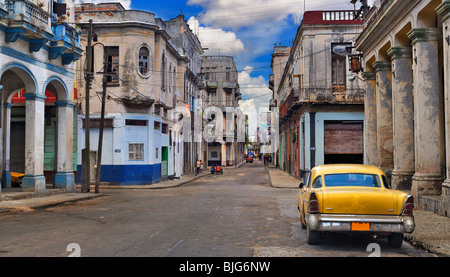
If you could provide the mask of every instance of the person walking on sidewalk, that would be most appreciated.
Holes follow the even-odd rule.
[[[198,175],[200,170],[200,162],[201,161],[197,160],[196,165],[196,175]]]

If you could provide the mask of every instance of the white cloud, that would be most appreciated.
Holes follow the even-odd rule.
[[[275,24],[285,20],[290,16],[294,17],[298,23],[304,12],[304,1],[298,0],[279,0],[275,1],[269,0],[189,0],[188,5],[201,5],[205,10],[200,16],[200,20],[203,24],[217,28],[238,28],[248,26],[252,26],[256,23],[260,23]],[[327,0],[306,1],[306,10],[328,10],[353,9],[353,5],[348,1],[340,1],[337,3],[331,3]]]
[[[238,38],[234,32],[226,31],[216,28],[204,27],[200,26],[199,21],[195,17],[191,17],[188,21],[190,27],[197,35],[203,47],[209,49],[205,54],[215,54],[234,55],[232,56],[238,55],[244,51],[245,49],[243,42]]]
[[[252,77],[251,74],[253,67],[247,66],[243,71],[239,73],[238,82],[239,80],[240,90],[242,94],[242,100],[240,104],[240,107],[244,114],[247,114],[249,117],[249,135],[251,136],[255,134],[258,120],[258,115],[259,113],[267,110],[269,101],[272,97],[272,91],[268,88],[268,84],[264,77],[260,75],[256,77]]]

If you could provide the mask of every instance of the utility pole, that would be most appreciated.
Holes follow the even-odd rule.
[[[86,54],[87,64],[85,72],[85,84],[86,86],[85,97],[85,148],[82,154],[82,180],[81,193],[88,193],[90,190],[90,122],[89,118],[90,110],[89,108],[90,104],[90,88],[91,82],[93,78],[92,53],[92,43],[93,25],[93,21],[89,20],[88,42],[86,49]]]
[[[99,187],[101,170],[102,148],[103,139],[104,121],[105,110],[106,98],[107,78],[108,60],[108,48],[104,46],[104,64],[103,71],[102,96],[101,117],[100,124],[99,137],[97,157],[96,182],[95,180],[95,194],[99,193]]]

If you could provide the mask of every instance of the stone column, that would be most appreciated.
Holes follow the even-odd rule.
[[[442,207],[442,214],[446,216],[450,216],[450,74],[450,5],[450,0],[446,0],[440,5],[436,9],[438,13],[441,17],[442,23],[442,27],[444,31],[443,36],[444,36],[443,43],[443,57],[444,79],[445,119],[445,138],[446,160],[445,175],[446,179],[442,185],[441,203]]]
[[[4,145],[3,146],[3,156],[4,166],[2,176],[2,188],[11,188],[11,183],[10,160],[10,152],[11,130],[11,111],[12,103],[4,102],[4,111],[3,130]]]
[[[226,144],[227,143],[223,142],[221,144],[221,166],[226,166],[227,156],[227,149]]]
[[[57,171],[54,177],[53,183],[55,188],[63,189],[67,192],[76,192],[75,177],[73,171],[73,131],[74,127],[73,124],[74,106],[75,104],[71,102],[55,102],[58,110],[57,115]]]
[[[362,74],[365,81],[366,86],[366,90],[364,102],[365,118],[365,164],[374,165],[378,165],[377,135],[377,115],[376,92],[376,72],[364,72]]]
[[[393,136],[392,113],[392,82],[391,61],[376,61],[373,65],[376,71],[376,82],[377,86],[376,95],[377,130],[378,166],[388,174],[393,170]]]
[[[413,52],[414,92],[414,119],[415,141],[415,173],[413,177],[411,192],[416,199],[418,195],[436,194],[440,194],[443,177],[444,158],[443,131],[443,108],[440,77],[441,73],[439,64],[438,49],[438,40],[441,39],[441,29],[437,28],[422,28],[411,30],[407,35],[412,40]]]
[[[38,94],[25,94],[26,102],[26,126],[25,149],[25,175],[22,182],[22,187],[23,191],[30,191],[35,192],[36,195],[40,195],[45,194],[46,184],[43,168],[44,154],[44,145],[45,101],[46,97]]]
[[[413,91],[412,52],[411,47],[393,47],[388,52],[392,59],[393,86],[392,84],[393,134],[394,160],[394,170],[392,173],[391,184],[393,189],[410,189],[415,168],[414,161],[414,120]]]

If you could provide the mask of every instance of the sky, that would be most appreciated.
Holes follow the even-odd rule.
[[[199,38],[203,47],[209,49],[204,54],[211,55],[221,54],[233,56],[239,73],[239,82],[242,98],[240,105],[243,112],[249,115],[249,135],[254,136],[256,129],[257,116],[259,109],[268,109],[269,101],[272,97],[272,92],[268,87],[269,76],[272,72],[270,66],[274,45],[291,46],[298,27],[303,17],[304,10],[353,10],[354,6],[347,0],[217,0],[91,0],[83,0],[88,3],[113,2],[120,2],[127,9],[145,10],[164,20],[168,20],[176,17],[182,13],[193,31]]]

